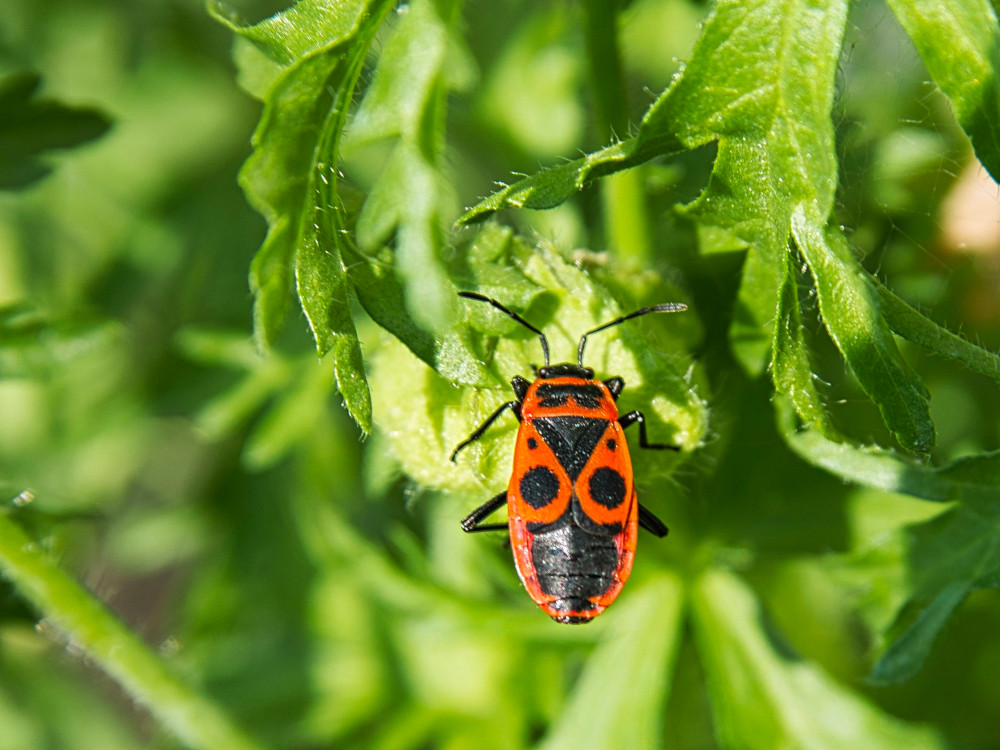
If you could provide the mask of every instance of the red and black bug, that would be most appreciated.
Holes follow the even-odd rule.
[[[453,451],[452,462],[461,450],[478,439],[508,408],[520,422],[509,487],[473,511],[460,525],[467,532],[509,529],[516,569],[530,597],[551,617],[560,623],[588,623],[615,600],[631,571],[639,526],[662,538],[669,530],[654,514],[637,502],[631,461],[623,429],[638,422],[640,443],[642,448],[678,450],[675,446],[648,443],[644,415],[636,410],[620,416],[615,402],[625,386],[622,377],[594,380],[594,371],[582,364],[587,336],[648,313],[686,311],[685,304],[669,303],[641,309],[586,332],[579,341],[578,362],[550,365],[546,335],[496,300],[474,292],[459,292],[464,298],[486,302],[538,335],[545,363],[532,383],[517,375],[510,381],[517,398],[501,405],[485,422]],[[506,503],[508,508],[508,524],[483,524],[484,520]]]

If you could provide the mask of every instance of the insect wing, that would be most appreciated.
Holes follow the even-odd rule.
[[[637,516],[631,460],[622,429],[617,422],[611,422],[590,455],[575,483],[575,493],[579,500],[579,507],[574,507],[577,523],[590,529],[595,533],[617,535],[623,532],[633,516]]]
[[[513,470],[508,489],[508,510],[512,525],[515,520],[533,527],[554,522],[562,516],[568,507],[572,493],[572,483],[551,449],[544,441],[531,421],[525,420],[520,427],[515,448]]]
[[[522,582],[531,599],[549,613],[547,607],[553,597],[542,590],[533,558],[534,536],[532,529],[538,530],[557,521],[567,513],[572,495],[572,483],[550,447],[544,441],[531,420],[523,420],[519,431],[514,456],[514,466],[507,494],[510,537],[515,566]]]
[[[632,465],[622,429],[617,422],[612,422],[578,478],[575,488],[578,504],[573,505],[577,523],[599,534],[613,536],[618,552],[617,566],[610,584],[604,593],[592,600],[595,607],[594,617],[602,611],[617,598],[631,572],[638,535],[638,501],[633,482]]]

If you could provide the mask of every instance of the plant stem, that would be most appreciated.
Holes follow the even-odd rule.
[[[189,747],[201,750],[261,750],[261,746],[236,727],[215,704],[171,674],[166,665],[148,646],[105,608],[103,604],[45,555],[38,544],[27,536],[8,514],[0,513],[0,574],[10,579],[27,601],[44,617],[61,629],[73,644],[81,648],[135,699],[147,707],[165,727]]]
[[[628,110],[620,52],[617,39],[617,0],[585,0],[582,5],[583,10],[590,84],[594,101],[595,119],[599,137],[605,143],[615,136],[623,138],[628,126]]]
[[[629,118],[622,62],[617,37],[618,0],[585,0],[582,5],[583,11],[590,85],[594,103],[594,114],[600,139],[605,145],[615,138],[625,138],[628,132]],[[650,254],[650,228],[645,206],[642,171],[630,170],[605,178],[601,183],[605,222],[605,238],[607,245],[624,261],[630,261],[637,265],[646,265]]]
[[[651,236],[645,198],[645,184],[642,167],[638,167],[602,178],[602,202],[604,210],[606,242],[622,262],[639,267],[646,267],[650,256]]]

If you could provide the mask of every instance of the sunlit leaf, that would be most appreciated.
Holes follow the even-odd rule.
[[[876,281],[880,310],[894,332],[932,352],[951,358],[961,363],[971,370],[1000,381],[1000,356],[968,341],[938,325],[909,305]]]
[[[806,424],[831,438],[833,431],[827,410],[816,387],[813,369],[802,323],[796,271],[793,256],[789,255],[786,259],[778,306],[773,347],[773,365],[772,376],[777,392],[788,396],[798,414]]]
[[[376,353],[372,379],[378,425],[384,430],[405,472],[424,486],[466,492],[482,492],[484,487],[505,486],[509,478],[514,418],[500,420],[479,443],[466,449],[454,464],[448,459],[455,447],[502,403],[513,397],[508,382],[515,375],[531,375],[531,366],[540,364],[539,338],[485,304],[467,302],[471,326],[489,333],[481,345],[492,374],[491,388],[457,389],[448,380],[429,369],[414,369],[414,361],[401,345],[383,345]],[[664,350],[649,346],[644,329],[656,325],[649,321],[643,325],[617,327],[615,336],[596,336],[587,342],[586,362],[602,377],[621,376],[627,381],[620,403],[642,405],[653,436],[691,451],[702,442],[708,431],[708,407],[685,364],[681,339],[673,337]],[[624,313],[608,292],[591,277],[546,248],[517,247],[504,279],[490,277],[497,271],[479,276],[486,288],[508,289],[504,299],[546,331],[554,361],[571,361],[575,356],[579,334]],[[653,468],[645,461],[643,470],[669,472],[677,460],[662,455]],[[678,323],[673,316],[656,327],[665,332]],[[403,401],[393,395],[405,391],[409,397]]]
[[[712,699],[718,740],[725,749],[769,750],[780,747],[821,750],[852,749],[862,746],[885,748],[939,748],[943,746],[932,731],[910,725],[888,715],[826,674],[820,667],[793,653],[768,626],[767,615],[747,585],[730,572],[717,571],[704,574],[695,585],[692,596],[694,625]]]
[[[775,1],[767,8],[732,2],[718,2],[683,73],[647,112],[636,136],[575,161],[529,177],[491,196],[461,217],[464,222],[478,220],[507,205],[544,209],[567,199],[590,179],[712,141],[720,142],[715,168],[707,189],[687,212],[703,223],[724,227],[746,241],[750,247],[733,335],[742,363],[756,372],[762,369],[770,340],[768,330],[774,318],[780,274],[778,268],[786,246],[793,200],[814,203],[821,217],[831,210],[836,177],[832,128],[829,117],[833,82],[846,15],[846,3],[826,2],[820,12],[804,3]],[[717,54],[724,48],[731,56]],[[776,28],[773,18],[783,21]]]
[[[392,139],[393,146],[387,161],[360,212],[357,225],[358,246],[369,255],[392,241],[394,269],[399,278],[407,312],[417,326],[442,338],[452,334],[458,314],[457,296],[442,257],[447,243],[447,228],[456,210],[454,196],[444,173],[440,119],[449,88],[466,83],[470,73],[462,75],[457,72],[472,65],[458,50],[445,6],[426,0],[411,1],[387,42],[372,81],[352,123],[349,142],[354,145]],[[451,347],[463,348],[471,360],[472,352],[461,339],[452,337]]]
[[[328,47],[335,41],[348,38],[356,33],[358,25],[371,4],[369,0],[299,0],[284,11],[253,25],[246,25],[235,11],[221,0],[209,0],[207,7],[212,16],[241,37],[251,42],[280,65],[286,66],[315,51]]]
[[[241,172],[241,182],[250,201],[269,221],[269,233],[251,268],[251,287],[255,294],[255,326],[260,344],[265,347],[274,339],[289,307],[293,275],[301,304],[313,331],[320,357],[332,349],[334,370],[345,406],[366,433],[371,427],[371,400],[351,308],[351,297],[339,248],[342,224],[336,189],[339,142],[352,94],[371,41],[391,3],[358,1],[337,3],[306,2],[252,27],[237,26],[217,11],[217,15],[240,35],[253,41],[278,63],[287,66],[266,91],[264,113],[253,140],[254,152]]]
[[[658,748],[662,746],[663,729],[660,723],[671,680],[673,665],[682,632],[683,586],[678,579],[672,577],[648,582],[641,591],[633,591],[629,603],[615,611],[615,619],[591,658],[558,722],[540,745],[540,750],[575,750],[583,746],[599,747]]]
[[[878,407],[886,424],[903,447],[916,453],[927,453],[934,447],[935,433],[929,412],[929,393],[917,375],[902,359],[889,327],[880,314],[878,293],[874,283],[855,258],[842,235],[836,230],[823,228],[803,209],[797,209],[792,218],[795,241],[810,267],[816,284],[820,311],[825,326],[866,393]]]
[[[932,77],[951,102],[957,119],[971,140],[980,161],[995,179],[1000,178],[1000,81],[998,77],[997,51],[1000,46],[1000,30],[995,7],[987,0],[941,0],[937,2],[922,2],[918,0],[889,0],[889,5],[916,45]]]

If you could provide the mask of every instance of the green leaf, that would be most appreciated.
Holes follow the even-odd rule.
[[[273,338],[288,308],[296,250],[304,241],[303,234],[317,211],[326,209],[316,205],[317,195],[315,180],[320,154],[321,139],[334,135],[322,130],[337,100],[342,99],[353,82],[348,81],[348,37],[343,48],[335,43],[299,61],[285,71],[268,91],[264,112],[253,138],[254,152],[245,164],[240,176],[242,186],[252,204],[269,221],[268,235],[251,268],[251,287],[255,295],[255,320],[258,339],[266,346]],[[328,95],[335,91],[333,101]]]
[[[1000,356],[984,349],[939,326],[883,286],[874,279],[879,296],[880,310],[889,326],[899,335],[919,345],[928,350],[960,362],[971,370],[1000,381]]]
[[[785,271],[781,287],[774,335],[772,377],[777,392],[787,396],[806,425],[815,429],[827,437],[834,438],[834,433],[826,407],[816,388],[813,370],[802,324],[796,271],[793,256],[789,253],[785,259]]]
[[[349,139],[351,143],[366,143],[384,139],[400,137],[407,141],[419,143],[426,138],[440,135],[435,131],[439,123],[424,121],[428,114],[436,114],[437,100],[442,89],[457,88],[467,85],[473,75],[472,62],[466,51],[462,50],[449,25],[455,19],[443,16],[451,5],[453,15],[455,2],[434,3],[429,0],[417,0],[409,4],[386,43],[371,83],[352,122]],[[429,155],[436,158],[439,144],[428,141],[423,143]]]
[[[836,165],[830,116],[834,79],[846,17],[846,3],[833,0],[817,5],[797,0],[775,0],[753,6],[730,0],[717,3],[682,75],[649,109],[635,137],[508,186],[468,211],[459,221],[475,222],[508,205],[545,209],[566,200],[589,180],[666,155],[718,141],[718,157],[707,189],[685,212],[700,223],[721,228],[746,242],[750,246],[731,338],[740,361],[750,372],[761,372],[769,348],[781,274],[781,257],[786,251],[793,202],[811,203],[821,218],[831,212],[836,184]]]
[[[433,332],[443,334],[452,329],[457,313],[456,289],[450,281],[441,259],[444,233],[441,224],[440,196],[447,192],[436,170],[412,143],[404,140],[397,145],[379,180],[365,204],[358,220],[358,240],[363,249],[374,250],[395,233],[395,267],[402,283],[408,311],[418,324]]]
[[[374,321],[397,338],[430,367],[436,367],[438,363],[438,340],[419,326],[407,312],[402,285],[390,265],[374,262],[365,257],[352,246],[345,246],[343,253],[349,280],[361,305]]]
[[[869,677],[876,684],[890,684],[907,680],[921,668],[936,637],[967,594],[975,589],[1000,587],[1000,453],[955,462],[941,472],[949,477],[961,480],[965,488],[963,502],[929,520],[906,527],[904,535],[908,578],[907,595],[885,637],[885,646]]]
[[[258,750],[261,746],[232,723],[219,707],[176,677],[166,663],[139,638],[118,620],[93,596],[48,558],[36,543],[17,526],[7,513],[0,513],[0,571],[42,615],[63,631],[78,650],[82,650],[131,696],[144,705],[176,736],[189,747],[207,750]]]
[[[374,262],[345,242],[344,254],[348,276],[360,303],[375,322],[402,342],[409,350],[440,375],[456,384],[483,387],[496,382],[479,361],[479,355],[471,345],[467,328],[455,328],[442,335],[432,335],[419,325],[408,312],[402,284],[391,265]],[[494,264],[508,264],[514,247],[510,230],[481,231],[469,252],[471,264],[476,270],[466,286],[487,289],[494,288],[485,277],[500,273],[506,283],[495,291],[515,303],[526,302],[538,294],[538,288],[525,282],[524,277],[513,273],[514,279],[507,275]],[[489,253],[489,261],[480,262],[476,260],[484,251]]]
[[[563,203],[583,187],[592,179],[638,165],[658,154],[644,154],[637,151],[638,140],[633,138],[597,151],[582,158],[542,171],[537,174],[507,186],[470,208],[458,219],[458,224],[470,224],[484,220],[497,211],[507,207],[538,209],[552,208]],[[666,154],[681,152],[684,146],[677,142],[672,150],[662,152]]]
[[[858,446],[826,436],[819,430],[799,427],[794,406],[786,396],[776,396],[775,403],[779,431],[790,449],[807,461],[845,480],[865,486],[937,502],[982,499],[1000,495],[1000,451],[961,458],[949,464],[936,468],[875,446]]]
[[[312,328],[320,358],[332,350],[335,376],[346,407],[365,433],[371,427],[371,402],[363,360],[351,310],[351,294],[340,252],[343,223],[336,190],[339,141],[355,86],[372,39],[392,4],[386,1],[358,2],[304,2],[254,27],[237,26],[215,9],[216,16],[285,67],[267,90],[264,112],[253,139],[254,151],[241,172],[241,183],[252,205],[268,219],[269,233],[251,267],[251,287],[255,295],[255,327],[259,344],[265,349],[273,340],[288,311],[293,272],[300,302]]]
[[[913,40],[931,76],[951,102],[958,122],[969,137],[980,161],[995,180],[1000,178],[1000,82],[1000,29],[995,8],[988,0],[940,0],[933,2],[918,0],[889,0],[889,5],[905,30]]]
[[[37,97],[42,78],[35,73],[21,72],[9,75],[0,81],[0,190],[19,189],[31,184],[48,174],[51,168],[40,157],[47,152],[58,149],[67,149],[95,140],[107,132],[111,125],[110,119],[96,109],[71,107],[53,100]]]
[[[663,729],[660,725],[682,631],[683,585],[676,576],[662,576],[631,592],[628,602],[616,609],[613,622],[591,657],[559,719],[539,746],[539,750],[576,750],[582,747],[608,748],[620,747],[638,750],[662,747]]]
[[[454,463],[448,459],[455,447],[478,427],[489,414],[510,397],[509,379],[515,375],[529,375],[540,358],[538,337],[486,305],[468,301],[466,306],[472,327],[486,334],[476,348],[491,373],[489,387],[459,389],[448,379],[427,368],[418,368],[406,349],[391,342],[381,344],[373,353],[372,378],[377,420],[405,473],[424,487],[479,494],[509,482],[514,417],[500,419],[483,439],[463,452]],[[481,290],[495,292],[546,332],[555,362],[573,359],[580,334],[625,312],[600,283],[547,248],[504,247],[501,238],[507,234],[500,230],[492,240],[474,248],[472,270]],[[603,377],[619,375],[627,381],[621,404],[643,404],[651,435],[690,451],[702,443],[708,431],[708,406],[699,393],[695,373],[686,366],[682,338],[672,335],[665,346],[650,346],[644,330],[655,323],[615,328],[616,334],[588,339],[587,362]],[[683,457],[657,459],[658,471],[670,472]],[[671,316],[656,328],[665,333],[683,323],[681,316]],[[512,253],[511,261],[501,256],[490,259],[493,252]],[[463,365],[458,354],[451,354],[454,368]],[[406,391],[405,401],[397,395]]]
[[[844,688],[817,666],[796,655],[776,639],[780,637],[767,624],[766,614],[748,586],[731,573],[715,570],[703,574],[693,587],[692,604],[694,627],[711,698],[718,742],[726,749],[770,750],[781,747],[802,750],[853,750],[860,747],[906,750],[943,747],[932,731],[904,723],[884,713],[862,697]]]
[[[1000,451],[962,458],[937,469],[876,447],[858,447],[829,438],[816,429],[798,429],[793,406],[787,397],[778,397],[776,404],[782,436],[791,449],[806,460],[842,478],[869,487],[938,502],[956,501],[961,503],[930,520],[908,527],[905,537],[907,588],[904,594],[897,585],[897,595],[902,596],[893,623],[884,637],[885,645],[869,679],[876,684],[892,684],[908,680],[922,667],[935,639],[966,594],[974,588],[1000,585],[1000,504]],[[871,588],[870,574],[863,586]]]
[[[788,446],[802,458],[846,480],[888,492],[903,494],[931,501],[962,503],[926,522],[910,526],[907,535],[909,585],[886,639],[887,644],[870,678],[874,683],[887,684],[906,680],[919,670],[941,628],[969,590],[976,586],[1000,586],[1000,557],[994,551],[1000,541],[1000,451],[962,458],[937,469],[876,447],[859,447],[826,436],[816,429],[799,429],[791,400],[779,396],[775,402],[781,434]]]
[[[298,295],[313,332],[320,359],[331,351],[337,385],[345,406],[365,434],[371,431],[372,408],[370,392],[358,335],[354,323],[345,268],[337,246],[339,229],[328,226],[329,215],[315,216],[316,224],[305,228],[303,242],[296,250],[296,278]]]
[[[684,138],[688,143],[719,138],[719,153],[706,191],[686,212],[703,224],[717,225],[745,240],[750,248],[737,301],[737,310],[730,336],[741,364],[751,373],[761,372],[769,346],[792,212],[796,205],[809,204],[820,218],[831,212],[837,179],[831,115],[834,79],[846,20],[846,3],[833,0],[824,3],[772,2],[767,9],[738,3],[721,3],[708,23],[682,79],[668,94],[670,101],[654,108],[649,120],[670,122],[680,132],[695,130]],[[735,56],[727,61],[717,52],[724,47]]]
[[[288,312],[292,274],[321,356],[331,350],[337,383],[347,408],[365,432],[371,428],[371,400],[351,306],[353,293],[376,321],[401,338],[423,360],[461,383],[483,385],[485,376],[466,340],[455,334],[456,292],[442,264],[446,189],[438,170],[439,115],[447,87],[465,80],[458,72],[464,61],[435,5],[417,0],[409,6],[384,46],[373,80],[353,121],[353,145],[391,137],[400,139],[384,171],[361,209],[356,232],[360,247],[373,255],[394,236],[396,240],[395,264],[390,267],[359,254],[347,231],[350,224],[337,195],[342,133],[354,89],[373,36],[392,4],[387,2],[305,2],[254,27],[238,26],[217,7],[212,12],[281,68],[267,90],[264,113],[254,140],[255,150],[240,178],[251,202],[269,219],[269,234],[251,267],[251,286],[255,293],[255,327],[261,347],[269,346]],[[248,57],[255,88],[272,73],[259,59]],[[447,366],[459,353],[465,364],[458,368]]]
[[[882,654],[873,668],[869,680],[874,684],[885,685],[903,682],[915,675],[921,668],[937,636],[958,606],[965,598],[970,588],[969,581],[959,580],[944,587],[927,606],[922,609],[914,620],[891,644]]]
[[[331,43],[351,37],[357,30],[359,24],[372,0],[299,0],[288,9],[253,25],[246,25],[232,8],[220,0],[208,0],[207,7],[211,16],[244,39],[248,40],[282,67],[287,66],[312,53],[329,47]]]
[[[72,362],[109,346],[122,339],[123,331],[113,324],[82,320],[77,316],[69,315],[61,318],[47,314],[26,305],[0,306],[0,378],[31,378],[48,379]]]
[[[708,187],[684,212],[704,226],[714,226],[744,242],[749,247],[730,335],[736,356],[750,372],[759,372],[770,348],[777,390],[790,394],[806,421],[829,432],[829,416],[813,384],[807,346],[801,337],[800,315],[786,256],[791,232],[815,279],[823,321],[861,385],[900,444],[915,453],[928,453],[936,440],[925,387],[902,359],[879,307],[879,294],[839,233],[827,229],[838,177],[830,113],[834,79],[846,17],[846,3],[829,1],[820,8],[797,2],[772,2],[770,10],[723,1],[716,6],[682,76],[652,105],[635,137],[505,188],[469,211],[461,221],[478,220],[506,205],[540,208],[560,203],[592,178],[679,150],[718,140],[718,155]],[[782,19],[776,30],[773,18]],[[780,328],[771,334],[776,319]]]
[[[825,326],[865,392],[878,407],[886,424],[903,447],[916,453],[927,453],[934,447],[935,433],[929,412],[929,394],[917,375],[902,359],[888,326],[881,315],[878,292],[870,277],[862,268],[839,231],[817,225],[816,219],[800,206],[793,214],[792,224],[795,241],[810,267],[816,284],[820,311]]]
[[[388,40],[370,85],[351,125],[350,144],[354,146],[395,137],[396,141],[387,162],[363,206],[357,222],[358,247],[371,255],[395,237],[394,264],[402,285],[407,311],[417,325],[441,338],[454,329],[458,311],[456,292],[443,262],[447,224],[456,211],[450,184],[443,174],[443,119],[447,90],[467,77],[448,70],[447,66],[467,69],[471,64],[456,49],[448,19],[443,17],[447,2],[438,7],[429,0],[413,0]]]

